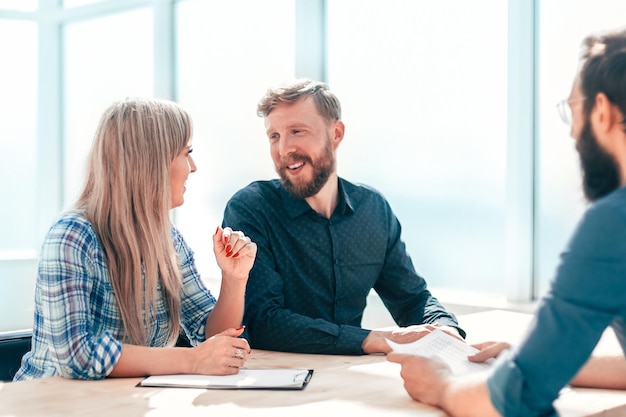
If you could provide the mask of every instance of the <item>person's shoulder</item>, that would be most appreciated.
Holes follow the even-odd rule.
[[[351,182],[343,178],[339,178],[340,182],[342,188],[347,196],[353,200],[372,199],[378,200],[387,204],[387,200],[383,193],[376,188],[368,184],[361,183]]]
[[[573,252],[591,254],[600,252],[604,253],[613,252],[620,258],[626,249],[626,241],[623,237],[626,233],[626,189],[622,188],[617,190],[593,203],[587,210],[578,224],[568,247]]]
[[[171,233],[172,239],[175,245],[181,244],[184,243],[184,239],[182,234],[176,225],[172,222],[170,224],[171,229]]]
[[[237,200],[252,201],[262,199],[264,200],[278,197],[280,194],[281,185],[279,179],[275,179],[271,180],[265,180],[255,181],[240,189],[232,196],[230,200]]]
[[[193,254],[192,250],[186,241],[183,235],[178,227],[172,222],[171,224],[170,222],[172,241],[174,246],[174,250],[178,253],[184,253]]]
[[[585,218],[587,221],[600,222],[609,222],[615,224],[615,226],[622,224],[626,226],[626,187],[617,190],[600,199],[590,206],[585,214]]]
[[[45,238],[45,244],[50,245],[59,245],[64,246],[69,245],[73,247],[90,247],[97,248],[100,244],[94,228],[90,222],[82,212],[77,210],[71,210],[62,213],[54,220]]]
[[[626,213],[626,187],[623,187],[616,190],[604,197],[600,199],[592,205],[592,208],[605,209],[614,209]]]
[[[81,211],[75,210],[71,210],[62,213],[55,219],[50,229],[52,230],[64,231],[62,230],[85,233],[90,233],[94,231],[93,226]]]

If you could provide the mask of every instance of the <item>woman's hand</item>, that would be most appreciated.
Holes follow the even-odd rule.
[[[189,349],[193,352],[192,374],[218,375],[238,374],[239,368],[243,367],[247,358],[250,353],[250,347],[246,339],[239,338],[244,329],[244,325],[236,329],[228,329],[211,337],[196,347]]]
[[[218,265],[225,277],[247,281],[249,272],[253,265],[256,254],[257,248],[255,243],[241,231],[234,231],[229,227],[222,228],[218,227],[215,234],[213,235],[214,251]]]

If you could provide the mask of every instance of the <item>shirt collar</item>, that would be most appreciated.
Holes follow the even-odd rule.
[[[295,218],[312,209],[304,199],[295,198],[287,191],[280,182],[280,191],[284,206],[290,218]],[[354,212],[354,208],[352,200],[345,186],[345,181],[341,178],[339,178],[338,190],[339,198],[337,206],[333,214],[348,214]]]

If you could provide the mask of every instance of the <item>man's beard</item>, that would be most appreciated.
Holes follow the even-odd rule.
[[[289,156],[288,160],[282,161],[280,166],[276,166],[276,171],[280,177],[282,184],[289,193],[296,198],[303,199],[316,195],[324,186],[335,169],[335,160],[330,139],[328,139],[322,155],[315,164],[309,156],[298,154],[293,154]],[[309,182],[303,183],[302,182],[296,183],[292,182],[287,174],[288,169],[286,165],[301,161],[309,165],[313,168],[313,177]]]
[[[591,129],[591,125],[588,119],[587,119],[576,145],[579,155],[582,172],[582,182],[584,194],[588,201],[593,202],[615,190],[620,187],[620,179],[619,170],[614,158],[600,146],[596,138]]]

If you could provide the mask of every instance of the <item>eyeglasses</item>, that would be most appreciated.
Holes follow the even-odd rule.
[[[587,97],[579,97],[575,98],[565,99],[557,103],[557,109],[561,118],[563,122],[569,126],[571,126],[573,120],[572,115],[571,106],[570,108],[570,103],[578,101],[585,100]]]

